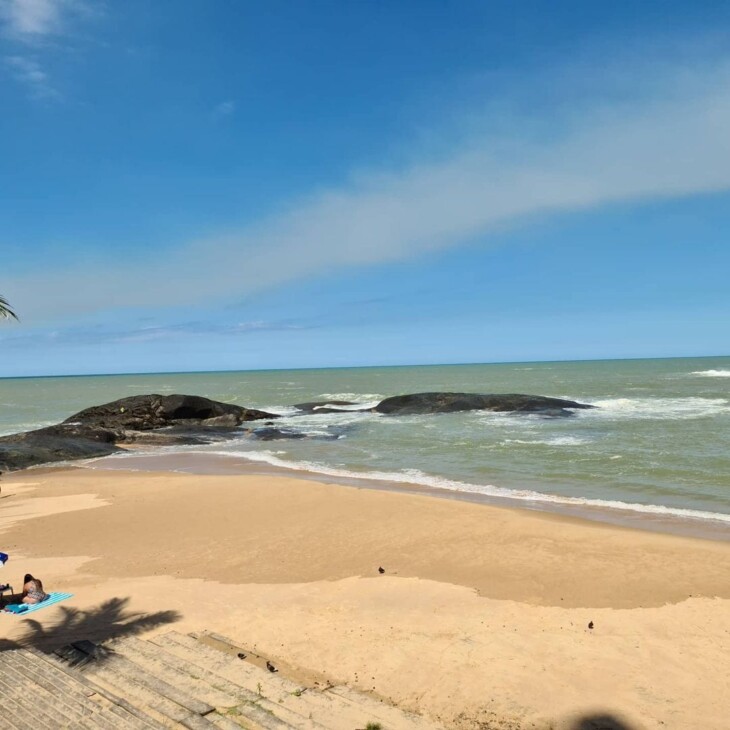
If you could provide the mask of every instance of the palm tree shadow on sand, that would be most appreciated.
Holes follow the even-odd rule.
[[[166,624],[174,623],[182,618],[179,612],[173,610],[161,611],[153,613],[137,613],[126,610],[131,598],[111,598],[92,609],[81,609],[65,606],[58,606],[61,612],[57,620],[43,624],[33,619],[25,619],[25,633],[15,640],[0,639],[0,650],[27,647],[33,647],[43,651],[52,651],[64,645],[83,640],[89,640],[95,643],[100,643],[113,638],[139,634]]]
[[[623,720],[610,713],[596,713],[581,718],[572,726],[571,730],[634,730],[634,728]]]

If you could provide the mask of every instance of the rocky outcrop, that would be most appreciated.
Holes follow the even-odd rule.
[[[261,419],[276,419],[276,415],[231,404],[223,403],[198,396],[150,394],[130,397],[86,409],[68,418],[61,424],[33,431],[0,438],[0,471],[21,469],[40,464],[104,456],[123,450],[116,444],[137,443],[166,445],[179,444],[200,444],[231,437],[235,433],[240,433],[239,426],[245,422]]]
[[[0,471],[21,469],[40,464],[104,456],[123,450],[118,444],[183,445],[201,444],[244,436],[264,441],[284,439],[336,439],[342,437],[349,426],[328,427],[327,434],[319,430],[310,433],[295,429],[274,427],[275,414],[211,400],[200,396],[151,394],[129,397],[83,410],[57,425],[28,432],[0,438]],[[593,406],[565,399],[519,394],[488,394],[433,392],[397,396],[385,399],[373,408],[360,409],[390,415],[432,414],[474,410],[536,414],[547,416],[572,416],[577,409],[587,409]],[[356,406],[353,402],[336,400],[304,403],[294,406],[303,414],[342,413],[337,406]],[[241,428],[241,424],[264,419],[260,427]]]
[[[249,434],[255,439],[264,441],[277,440],[295,440],[307,438],[307,434],[302,432],[296,431],[289,429],[281,429],[269,427],[255,429]]]
[[[117,435],[111,430],[77,425],[57,425],[41,429],[0,438],[0,471],[11,471],[46,463],[104,456],[122,450],[115,445]]]
[[[391,397],[380,402],[373,410],[380,413],[392,415],[403,415],[445,413],[474,410],[485,410],[499,412],[535,413],[550,416],[573,416],[573,409],[587,409],[593,406],[559,398],[519,394],[485,394],[438,392],[429,392]]]
[[[66,419],[63,424],[77,423],[95,427],[121,431],[125,430],[146,431],[174,425],[186,425],[207,428],[235,428],[243,422],[260,419],[275,419],[276,415],[227,403],[223,403],[199,396],[183,395],[162,395],[152,394],[127,397],[113,402],[86,409]]]

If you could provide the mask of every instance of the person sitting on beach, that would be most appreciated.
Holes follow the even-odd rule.
[[[35,578],[30,574],[26,574],[23,583],[22,603],[30,605],[40,603],[48,598],[48,594],[44,591],[42,581],[39,579]]]

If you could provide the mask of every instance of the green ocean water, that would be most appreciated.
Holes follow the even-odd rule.
[[[563,504],[730,522],[730,357],[713,358],[336,369],[12,379],[0,379],[0,433],[10,433],[56,422],[85,407],[138,393],[191,393],[283,414],[277,425],[307,434],[307,439],[261,442],[244,436],[231,441],[170,452],[192,451],[243,463],[257,463],[339,477],[364,477],[511,499],[533,506]],[[598,406],[567,419],[479,412],[438,415],[396,417],[349,412],[301,416],[290,406],[308,400],[348,400],[371,405],[387,396],[423,391],[518,392],[570,398]],[[128,457],[138,469],[141,456]]]

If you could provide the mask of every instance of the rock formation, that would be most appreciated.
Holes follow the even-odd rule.
[[[342,436],[347,426],[331,427],[331,433],[323,434],[319,431],[312,434],[294,429],[272,428],[277,415],[197,396],[152,394],[127,397],[113,402],[88,408],[70,417],[60,424],[28,432],[0,438],[0,471],[20,469],[39,464],[103,456],[124,450],[117,444],[140,443],[159,445],[186,444],[202,444],[243,436],[261,440],[316,438],[335,439]],[[575,409],[586,409],[594,406],[557,398],[518,394],[487,394],[432,392],[397,396],[385,399],[373,408],[360,409],[394,416],[403,415],[447,413],[474,410],[522,413],[564,417],[574,415]],[[299,404],[295,407],[303,414],[343,413],[335,406],[353,406],[358,404],[347,401],[320,401]],[[264,419],[263,427],[243,429],[241,424]]]
[[[428,392],[388,398],[380,402],[373,410],[380,413],[392,415],[403,415],[445,413],[474,410],[487,410],[497,412],[535,413],[550,416],[573,416],[572,410],[593,408],[593,406],[559,398],[519,394],[485,394],[438,392]]]
[[[144,443],[164,445],[206,443],[231,436],[243,422],[261,419],[275,419],[276,415],[231,404],[223,403],[198,396],[150,394],[130,397],[86,409],[70,417],[58,425],[0,438],[0,471],[20,469],[39,464],[103,456],[122,450],[117,443]]]
[[[235,428],[243,422],[265,418],[276,418],[276,415],[227,403],[223,403],[199,396],[183,395],[159,395],[154,394],[127,397],[113,402],[88,408],[66,419],[63,424],[83,424],[88,426],[118,430],[145,431],[175,425],[188,425],[198,427]]]

